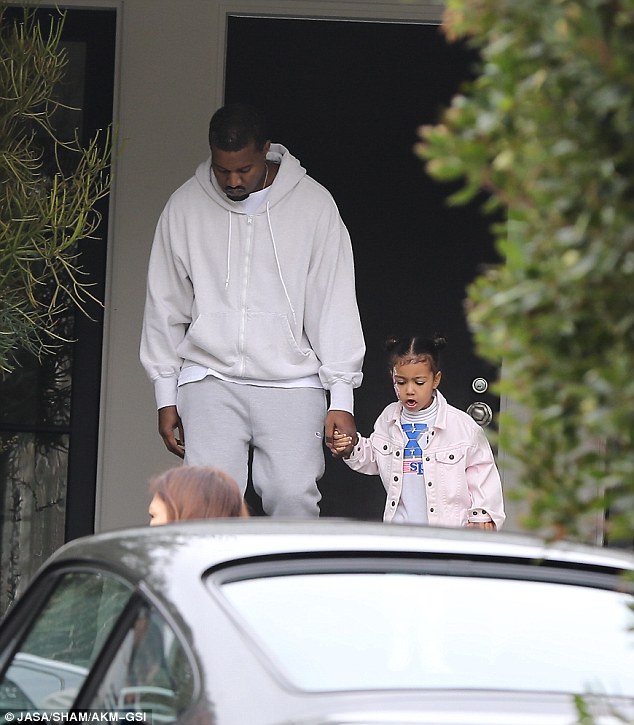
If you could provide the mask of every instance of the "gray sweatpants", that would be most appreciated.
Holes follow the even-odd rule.
[[[253,447],[252,478],[254,489],[262,499],[263,509],[268,515],[306,518],[319,516],[319,501],[321,497],[316,482],[324,473],[323,433],[326,410],[325,391],[314,388],[273,388],[231,383],[209,376],[200,381],[179,386],[177,407],[184,427],[185,447],[185,465],[212,465],[231,475],[245,491],[247,485],[249,448]]]

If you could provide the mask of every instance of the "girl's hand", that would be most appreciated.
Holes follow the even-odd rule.
[[[486,530],[496,530],[496,526],[494,522],[482,522],[481,523],[475,522],[468,522],[466,526],[468,528],[476,528]]]
[[[352,437],[340,432],[335,428],[333,433],[332,454],[334,458],[348,457],[352,452],[355,442]]]

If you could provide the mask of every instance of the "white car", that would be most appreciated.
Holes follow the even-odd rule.
[[[102,534],[69,543],[51,558],[7,616],[0,630],[0,709],[12,707],[10,692],[21,664],[33,658],[70,667],[79,678],[64,688],[46,684],[49,673],[42,673],[35,706],[122,712],[152,712],[155,721],[217,725],[412,725],[571,725],[585,708],[593,711],[596,723],[615,723],[634,712],[634,555],[489,532],[339,521],[288,522],[260,519],[191,522]]]

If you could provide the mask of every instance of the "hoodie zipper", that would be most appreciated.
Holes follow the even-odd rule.
[[[253,215],[247,215],[247,237],[246,250],[244,262],[244,272],[242,276],[242,280],[241,301],[240,305],[241,311],[241,316],[239,338],[239,353],[241,360],[240,376],[245,377],[246,361],[244,354],[247,317],[247,309],[246,304],[247,298],[248,282],[252,249],[253,231]]]

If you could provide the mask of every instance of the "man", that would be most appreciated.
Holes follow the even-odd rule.
[[[323,432],[330,450],[335,429],[354,437],[353,388],[360,386],[365,348],[355,294],[351,241],[330,193],[310,177],[284,146],[270,142],[261,114],[249,106],[239,104],[221,107],[211,119],[209,134],[211,158],[198,166],[194,176],[172,195],[159,220],[151,253],[140,358],[155,387],[160,433],[168,449],[192,465],[213,465],[231,475],[245,490],[247,481],[249,449],[253,450],[252,479],[267,514],[277,516],[317,517],[320,496],[316,481],[324,474]],[[326,390],[331,401],[326,414]]]

